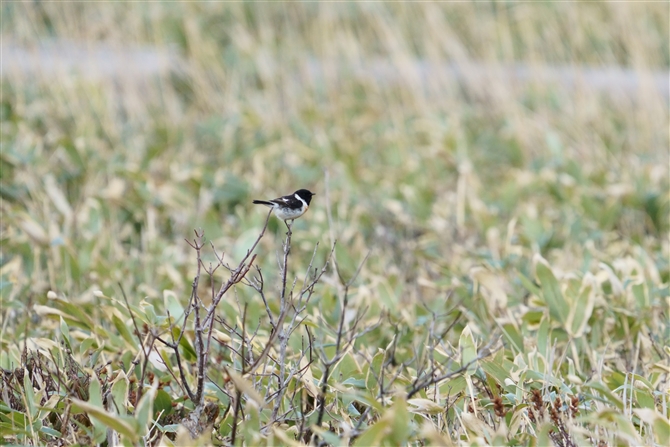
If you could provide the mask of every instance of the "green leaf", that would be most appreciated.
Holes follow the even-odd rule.
[[[82,171],[86,170],[86,164],[82,158],[74,143],[70,138],[66,137],[62,137],[60,141],[62,147],[65,151],[69,157],[69,160],[72,164],[75,167],[79,170]]]
[[[488,374],[494,378],[497,384],[508,391],[513,392],[515,389],[508,389],[509,387],[505,384],[505,380],[510,377],[510,371],[507,370],[501,365],[495,361],[489,360],[482,360],[481,365],[482,369]]]
[[[156,395],[157,386],[153,386],[146,390],[136,408],[135,413],[135,418],[140,431],[140,435],[143,436],[147,434],[148,425],[152,420],[151,416],[152,412],[154,399]]]
[[[163,293],[164,302],[166,310],[169,311],[172,325],[179,325],[183,318],[184,314],[184,306],[182,305],[174,292],[170,290],[164,290]]]
[[[171,396],[163,389],[159,389],[156,394],[154,402],[154,413],[156,416],[162,412],[163,412],[163,416],[169,415],[173,411],[172,402]]]
[[[459,339],[459,350],[461,354],[461,366],[469,365],[467,369],[466,374],[470,375],[476,372],[478,364],[477,360],[477,351],[474,338],[468,324],[463,330]]]
[[[112,322],[115,327],[119,333],[125,340],[128,343],[132,346],[136,346],[138,342],[133,336],[129,330],[128,325],[121,321],[121,319],[116,315],[112,315]]]
[[[356,375],[360,375],[360,370],[356,362],[350,352],[347,352],[337,364],[336,368],[334,371],[333,376],[341,374],[345,377],[350,378]]]
[[[260,445],[261,438],[260,427],[260,417],[259,408],[253,400],[246,402],[245,411],[247,414],[247,419],[243,425],[242,424],[245,444],[248,446]]]
[[[94,405],[101,407],[103,406],[102,401],[102,395],[100,382],[95,378],[91,378],[89,385],[89,397],[88,402]]]
[[[380,351],[374,356],[368,370],[366,380],[366,386],[367,390],[371,391],[377,389],[380,376],[385,355],[385,353]]]
[[[60,330],[61,334],[63,337],[64,341],[69,349],[72,350],[72,346],[69,331],[69,327],[61,315],[60,320]]]
[[[629,418],[623,414],[611,408],[606,408],[597,413],[588,415],[583,418],[583,421],[588,421],[595,425],[601,426],[615,430],[618,436],[626,440],[633,445],[643,445],[638,433]]]
[[[431,399],[418,398],[408,399],[407,403],[412,406],[411,410],[413,413],[433,415],[441,414],[445,412],[445,407],[437,403]]]
[[[550,315],[553,319],[563,324],[565,324],[568,318],[569,312],[569,307],[562,294],[559,284],[550,268],[546,266],[543,262],[536,262],[536,272],[541,285],[543,298],[549,309]]]
[[[80,355],[84,355],[87,351],[90,348],[94,346],[97,347],[97,343],[96,339],[92,337],[88,337],[81,342],[79,349]]]
[[[24,368],[23,377],[23,386],[27,409],[26,410],[29,417],[32,422],[37,415],[38,411],[37,405],[35,402],[35,396],[32,383],[29,376],[28,370]]]
[[[25,420],[22,424],[12,422],[10,423],[4,422],[0,422],[0,436],[15,436],[17,435],[30,436],[32,435],[31,431],[25,429]],[[4,420],[1,417],[0,420]]]
[[[148,304],[144,302],[143,301],[143,306],[141,306],[144,313],[144,317],[148,323],[152,325],[156,325],[157,323],[157,314],[156,314],[154,306],[152,304]],[[142,316],[141,313],[140,316]]]
[[[62,307],[65,312],[69,314],[72,320],[74,320],[75,325],[90,330],[93,328],[93,324],[89,316],[83,311],[81,307],[74,304],[70,302],[63,300],[58,301],[60,307]]]
[[[572,337],[577,338],[582,336],[593,311],[595,300],[595,294],[594,290],[595,284],[595,278],[588,272],[584,279],[582,289],[577,298],[571,307],[570,312],[566,326],[567,331]]]
[[[180,339],[179,346],[183,347],[184,360],[189,361],[193,361],[197,358],[195,350],[188,340],[186,334]],[[173,335],[176,341],[178,338],[181,330],[177,327],[173,327]]]
[[[366,447],[371,446],[380,445],[382,440],[391,430],[389,419],[383,418],[371,426],[358,438],[354,441],[353,445],[356,446]]]
[[[546,231],[543,224],[540,220],[532,218],[528,216],[521,216],[521,225],[523,229],[523,234],[527,237],[529,241],[537,243],[541,249],[546,247],[553,233],[551,229]]]
[[[88,403],[105,412],[102,402],[102,394],[100,382],[94,377],[90,379],[89,388],[89,398]],[[101,442],[106,433],[106,424],[99,419],[93,418],[92,421],[94,428],[94,437],[97,442]]]
[[[518,353],[524,353],[524,347],[523,338],[515,325],[511,323],[506,324],[502,325],[501,329],[507,340],[511,343]]]
[[[535,447],[546,447],[555,445],[550,439],[549,434],[552,429],[552,425],[549,423],[544,423],[540,428],[536,438],[531,440],[530,446]]]
[[[603,382],[599,381],[592,381],[585,384],[584,386],[596,391],[605,396],[607,402],[616,406],[619,410],[623,410],[623,402],[615,395],[612,392]]]
[[[635,284],[631,286],[632,291],[635,298],[636,304],[638,309],[641,310],[646,309],[650,306],[649,301],[649,294],[648,294],[644,283],[640,282],[639,284]]]
[[[47,435],[52,436],[56,438],[60,438],[62,437],[62,433],[61,432],[49,427],[43,426],[39,431]]]
[[[537,333],[537,348],[539,353],[546,358],[550,357],[548,354],[552,344],[551,338],[551,332],[549,319],[545,314],[542,319],[539,327]]]
[[[225,437],[229,436],[231,434],[232,430],[233,419],[234,419],[233,411],[228,411],[225,417],[219,424],[219,430],[218,432],[220,436]]]
[[[164,433],[177,433],[178,431],[181,426],[181,424],[170,424],[162,427],[161,430]]]
[[[642,409],[634,409],[633,411],[640,419],[642,421],[652,426],[654,433],[654,438],[658,445],[670,445],[670,423],[666,417],[654,409],[650,408],[646,408]]]
[[[654,397],[649,390],[645,389],[635,388],[635,397],[640,407],[650,409],[655,409],[655,405],[656,405]]]
[[[314,426],[313,431],[328,444],[335,446],[336,445],[340,445],[342,442],[338,435],[328,430],[325,430]]]
[[[132,443],[136,443],[140,440],[139,431],[140,427],[137,425],[135,420],[128,417],[125,417],[109,413],[102,408],[87,402],[76,399],[71,399],[74,406],[84,412],[94,420],[116,431],[123,436],[129,439]]]
[[[394,445],[405,445],[407,442],[411,433],[410,426],[411,417],[407,409],[407,403],[402,395],[397,395],[395,399],[393,406],[385,415],[385,417],[389,417],[392,421],[392,428],[391,435]]]
[[[465,390],[467,385],[465,378],[465,376],[459,376],[449,380],[442,384],[439,388],[440,392],[446,395],[455,395]]]
[[[536,296],[540,296],[541,292],[541,289],[537,286],[528,278],[524,275],[518,272],[518,276],[522,284],[527,291]]]
[[[362,379],[349,378],[342,382],[342,385],[349,385],[362,389],[367,389],[367,384],[366,380]]]
[[[365,392],[359,393],[346,393],[342,395],[342,399],[345,400],[347,399],[356,400],[366,405],[371,407],[378,412],[382,412],[384,408],[378,401],[373,394]]]
[[[121,416],[125,416],[127,413],[127,409],[126,404],[128,396],[128,390],[129,382],[125,374],[121,369],[115,379],[111,389],[111,394],[115,403],[116,409]]]

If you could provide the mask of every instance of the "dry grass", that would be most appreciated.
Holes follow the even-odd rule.
[[[93,291],[120,298],[119,281],[134,305],[163,312],[166,293],[186,305],[195,267],[191,250],[184,241],[197,227],[235,262],[243,257],[266,218],[250,201],[306,187],[317,192],[311,211],[293,229],[292,273],[302,276],[318,241],[317,263],[323,264],[333,240],[338,241],[335,257],[345,279],[351,277],[364,256],[371,253],[351,291],[351,309],[368,309],[367,325],[387,311],[385,323],[355,345],[347,369],[370,386],[364,391],[331,374],[341,389],[329,389],[333,433],[373,443],[525,443],[564,436],[573,441],[663,445],[667,418],[669,236],[668,113],[668,4],[659,3],[318,3],[3,3],[2,46],[37,52],[42,45],[76,45],[89,60],[127,61],[128,66],[77,75],[67,69],[82,69],[81,60],[55,70],[17,71],[3,66],[1,117],[2,258],[0,267],[3,315],[1,367],[13,370],[20,362],[25,338],[39,344],[63,330],[53,308],[69,314],[68,302],[86,311],[91,321],[113,334],[110,309],[128,324],[126,308],[102,303]],[[421,393],[443,410],[407,407],[369,382],[375,355],[398,343],[398,364],[417,356],[447,322],[436,318],[451,309],[464,315],[442,340],[446,356],[460,363],[458,345],[467,326],[480,347],[500,332],[505,348],[455,385]],[[108,361],[116,372],[139,351],[116,336],[106,340],[74,318],[66,320],[74,333],[76,362],[88,362],[78,345],[93,338],[98,349],[90,368]],[[305,324],[337,321],[340,284],[334,271],[326,273]],[[283,225],[273,221],[257,252],[267,283],[278,283],[277,258]],[[557,308],[581,309],[568,320],[551,305],[552,278],[536,278],[537,254],[548,260],[564,298]],[[377,399],[383,408],[365,413],[361,424],[343,389]],[[631,82],[614,89],[588,77],[589,69],[618,74]],[[579,418],[550,412],[557,396],[567,402],[579,395]],[[414,364],[399,373],[398,382],[406,391],[421,371]],[[162,62],[145,71],[141,51],[155,52]],[[257,307],[256,295],[238,287],[235,299]],[[286,420],[273,435],[264,430],[261,436],[294,436]],[[407,421],[406,431],[388,431],[395,416]],[[0,423],[7,423],[9,403],[2,397]],[[230,305],[223,314],[235,322],[240,307]],[[578,315],[586,315],[585,332],[572,327]],[[501,398],[508,416],[496,416],[497,396]],[[219,427],[230,423],[222,400]],[[547,407],[545,416],[534,396],[538,390]],[[48,442],[35,433],[20,442]],[[323,371],[317,361],[312,367],[317,381]],[[397,365],[383,363],[390,378]],[[254,427],[251,408],[244,425]],[[46,299],[50,289],[63,299]],[[276,386],[259,379],[255,386]]]

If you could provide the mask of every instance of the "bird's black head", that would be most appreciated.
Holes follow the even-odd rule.
[[[309,205],[312,197],[316,193],[313,193],[308,190],[304,189],[299,189],[301,190],[297,190],[294,194],[299,196],[301,198]]]

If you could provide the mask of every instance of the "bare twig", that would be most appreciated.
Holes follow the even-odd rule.
[[[329,359],[321,348],[321,359],[324,369],[321,382],[320,393],[317,401],[318,413],[316,427],[322,424],[325,413],[325,404],[330,374],[332,366],[338,362],[343,354],[356,339],[354,335],[350,336],[345,349],[341,350],[344,331],[344,322],[349,301],[349,289],[356,279],[369,256],[370,252],[368,253],[358,267],[356,271],[349,281],[344,280],[338,268],[337,262],[335,262],[336,271],[340,280],[344,287],[344,293],[336,338],[336,348],[333,357]],[[352,333],[354,328],[361,318],[356,318],[352,326]]]
[[[256,255],[251,255],[267,230],[271,209],[267,216],[263,227],[255,242],[235,268],[231,268],[223,263],[223,255],[215,254],[217,258],[217,265],[205,267],[202,260],[201,253],[204,237],[202,230],[196,230],[194,242],[186,241],[196,252],[196,274],[192,283],[191,294],[177,341],[172,336],[172,343],[158,337],[156,338],[174,351],[183,388],[194,405],[194,410],[190,413],[187,421],[183,421],[193,436],[197,436],[202,429],[199,423],[199,419],[204,407],[204,392],[210,353],[211,341],[217,308],[223,297],[234,285],[242,282],[254,263]],[[189,386],[181,360],[179,350],[181,339],[188,328],[190,312],[194,314],[193,325],[196,360],[195,373],[196,377],[195,392]],[[212,300],[208,308],[204,306],[198,295],[198,287],[203,267],[210,276],[212,283]],[[229,279],[223,283],[216,294],[213,283],[213,275],[221,265],[231,273]],[[243,371],[245,362],[244,356],[245,334],[245,329],[243,326],[241,355]],[[170,332],[172,332],[172,322],[170,322]],[[239,401],[236,405],[236,411],[240,405]],[[203,316],[201,310],[205,310]]]
[[[441,382],[464,372],[471,366],[484,359],[490,356],[502,348],[502,344],[494,348],[492,346],[498,342],[497,337],[492,337],[490,342],[480,350],[476,358],[468,362],[457,369],[449,372],[437,375],[440,368],[441,367],[437,366],[427,373],[416,378],[407,393],[407,399],[412,397],[423,389],[434,384],[437,384]]]
[[[285,391],[284,380],[286,373],[286,351],[290,334],[284,328],[284,324],[276,326],[280,343],[279,357],[280,371],[278,383],[278,390],[272,414],[272,420],[276,419],[282,400]],[[293,220],[290,225],[287,221],[286,223],[288,230],[286,234],[286,239],[283,245],[283,264],[281,265],[282,285],[280,299],[280,314],[286,314],[289,308],[287,301],[287,296],[286,292],[288,269],[288,257],[290,252],[292,232],[291,228]]]
[[[149,355],[145,349],[144,340],[143,340],[133,312],[130,306],[129,301],[122,285],[119,281],[118,284],[125,302],[127,308],[132,320],[135,330],[136,335],[139,341],[140,347],[144,356],[144,360],[143,365],[141,369],[141,376],[139,379],[138,384],[139,384],[134,405],[138,405],[137,404],[142,396],[144,379],[145,377]],[[153,339],[151,343],[153,346]]]
[[[235,405],[233,417],[232,426],[231,440],[230,445],[233,446],[235,445],[239,414],[241,410],[241,401],[242,395],[241,390],[237,389],[236,388]]]

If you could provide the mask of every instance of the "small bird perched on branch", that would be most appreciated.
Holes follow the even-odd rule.
[[[274,213],[278,218],[283,219],[288,228],[289,227],[288,220],[292,221],[302,216],[308,209],[313,195],[316,194],[304,189],[299,189],[292,194],[280,197],[269,201],[255,200],[252,202],[255,204],[261,204],[273,208]]]

